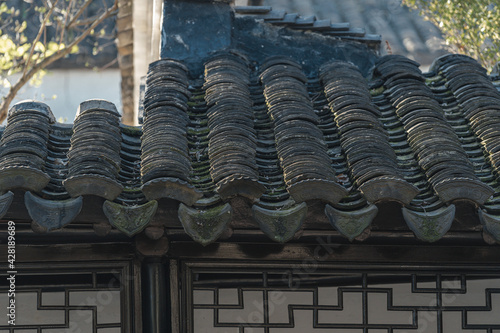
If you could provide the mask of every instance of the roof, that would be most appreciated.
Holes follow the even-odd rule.
[[[333,0],[317,0],[313,1],[291,0],[264,0],[263,4],[272,7],[274,12],[285,11],[291,15],[301,14],[303,19],[311,19],[315,16],[317,20],[330,20],[337,25],[347,22],[358,31],[363,31],[367,34],[376,34],[381,35],[383,45],[381,50],[382,54],[392,53],[402,55],[421,63],[424,67],[428,67],[434,59],[447,53],[446,45],[439,28],[419,16],[418,11],[409,10],[406,6],[401,6],[401,1],[387,0],[353,0],[349,1]],[[391,51],[387,51],[386,41],[390,44]],[[236,0],[236,5],[248,2]]]
[[[289,20],[285,14],[277,16],[265,8],[239,8],[236,18],[226,1],[166,1],[162,35],[162,59],[150,64],[142,99],[144,124],[140,127],[123,126],[114,104],[99,99],[82,102],[73,125],[57,124],[48,105],[28,100],[12,106],[0,142],[0,216],[30,225],[39,234],[63,228],[72,232],[93,230],[99,235],[144,235],[155,240],[166,234],[171,239],[191,238],[204,245],[223,239],[261,240],[264,235],[277,242],[301,241],[315,235],[329,234],[346,241],[370,241],[377,237],[394,242],[429,242],[483,238],[490,243],[500,242],[498,170],[499,143],[497,137],[499,107],[498,76],[487,76],[485,70],[471,58],[454,54],[436,59],[429,73],[423,74],[415,61],[399,55],[378,57],[380,41],[347,26],[340,28],[328,22]]]
[[[234,229],[255,230],[257,225],[263,234],[278,242],[289,241],[311,227],[334,230],[351,241],[368,238],[368,230],[380,228],[380,219],[390,217],[389,227],[397,231],[412,230],[418,239],[429,242],[438,241],[450,230],[483,231],[487,241],[500,241],[500,191],[498,186],[500,101],[498,77],[488,77],[482,67],[466,56],[450,55],[436,59],[430,73],[422,74],[416,63],[402,56],[385,56],[377,59],[368,81],[356,66],[344,61],[327,61],[318,68],[317,75],[308,77],[296,60],[286,56],[273,56],[254,67],[240,51],[228,50],[213,54],[205,64],[203,78],[190,78],[186,65],[178,60],[164,59],[151,64],[144,98],[145,118],[143,127],[129,127],[120,124],[118,111],[111,103],[99,100],[83,102],[73,125],[56,124],[47,105],[29,101],[16,104],[10,110],[7,125],[2,131],[0,157],[1,211],[5,218],[14,219],[10,205],[23,205],[19,195],[24,195],[25,219],[33,221],[34,230],[42,232],[82,223],[81,206],[102,197],[102,212],[90,212],[93,217],[86,222],[103,235],[113,227],[131,236],[144,231],[152,239],[181,226],[196,241],[205,245],[230,235]],[[104,213],[109,225],[94,217]]]

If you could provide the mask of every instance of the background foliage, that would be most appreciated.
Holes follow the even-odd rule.
[[[20,89],[29,82],[36,84],[40,82],[48,67],[56,61],[69,55],[79,52],[79,45],[89,36],[99,36],[104,37],[106,33],[105,20],[115,15],[118,8],[118,2],[83,0],[25,0],[0,2],[0,83],[9,88],[8,93],[0,99],[0,123],[5,119],[10,104]],[[91,52],[94,56],[99,50],[99,46],[95,45]],[[15,82],[9,81],[16,73]]]
[[[478,60],[482,65],[491,70],[494,66],[496,62],[500,61],[500,0],[460,0],[456,1],[446,0],[403,0],[403,3],[411,8],[417,9],[428,20],[432,22],[440,28],[444,35],[447,43],[452,49],[455,52],[468,55]]]

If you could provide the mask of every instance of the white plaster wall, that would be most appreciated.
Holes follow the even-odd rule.
[[[67,70],[51,70],[43,79],[42,83],[39,87],[27,86],[23,87],[13,103],[26,99],[35,99],[43,102],[49,105],[57,119],[61,118],[66,122],[73,122],[79,104],[83,101],[96,98],[109,100],[115,104],[121,113],[120,81],[121,81],[119,69],[109,69],[101,71],[95,71],[88,69]],[[7,89],[0,86],[0,95],[6,94]]]

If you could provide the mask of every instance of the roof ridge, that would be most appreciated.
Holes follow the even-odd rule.
[[[370,44],[381,44],[381,35],[377,34],[367,34],[364,28],[352,28],[348,22],[334,23],[327,19],[323,20],[318,19],[315,15],[305,16],[295,13],[289,13],[285,10],[278,10],[274,9],[270,6],[234,6],[233,9],[236,14],[247,17],[251,17],[262,20],[267,23],[278,26],[282,26],[296,30],[307,30],[334,37],[345,40],[357,41]]]

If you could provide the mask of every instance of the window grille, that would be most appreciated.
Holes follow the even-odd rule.
[[[0,321],[0,333],[114,333],[131,332],[131,323],[132,313],[131,300],[132,276],[130,268],[126,263],[80,264],[48,263],[37,266],[17,264],[15,301],[16,307],[16,326],[8,326],[7,319]],[[6,310],[8,303],[8,295],[9,285],[5,275],[0,278],[0,307]]]
[[[295,332],[394,333],[428,332],[445,333],[470,332],[500,333],[500,272],[490,268],[457,267],[453,268],[389,267],[379,268],[375,266],[362,268],[309,265],[280,265],[261,267],[254,265],[245,266],[229,264],[186,264],[182,279],[185,323],[181,323],[181,332],[230,333],[291,333]]]

